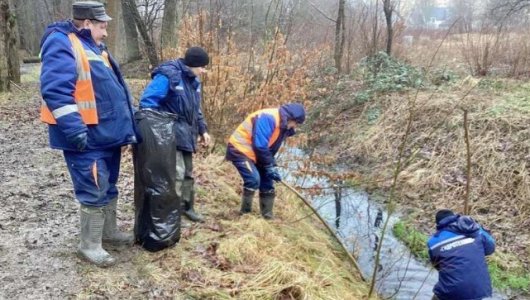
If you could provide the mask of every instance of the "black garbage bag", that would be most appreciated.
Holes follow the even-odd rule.
[[[176,169],[176,144],[175,123],[177,116],[170,113],[151,110],[141,110],[135,113],[135,119],[143,142],[136,144],[133,151],[135,176],[134,180],[135,224],[134,229],[136,241],[144,248],[149,251],[158,251],[171,246],[178,242],[180,238],[181,212],[181,199],[175,192]]]

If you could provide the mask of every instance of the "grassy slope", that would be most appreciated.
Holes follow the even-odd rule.
[[[465,188],[465,171],[466,166],[462,107],[469,110],[472,159],[471,202],[473,216],[492,230],[498,242],[498,252],[495,256],[499,269],[520,276],[529,288],[528,272],[523,271],[530,266],[530,232],[522,229],[530,226],[530,176],[529,172],[530,134],[530,98],[528,94],[530,85],[522,81],[486,79],[479,83],[477,79],[468,78],[451,85],[419,91],[415,115],[410,138],[405,151],[406,160],[416,153],[399,178],[397,201],[401,204],[405,214],[420,232],[427,234],[433,231],[432,219],[436,210],[446,207],[462,211]],[[409,113],[408,100],[415,98],[415,92],[380,95],[373,100],[361,105],[351,105],[358,82],[345,80],[338,83],[334,91],[339,93],[315,105],[314,110],[318,110],[320,114],[311,129],[321,128],[319,141],[325,151],[340,161],[347,161],[352,169],[362,174],[355,182],[370,190],[387,191],[390,185],[398,148],[402,138]],[[475,89],[462,101],[462,96],[477,83]]]
[[[219,153],[206,156],[197,156],[194,161],[197,186],[197,210],[206,216],[207,222],[183,229],[181,240],[175,247],[155,253],[144,252],[139,246],[123,249],[108,249],[118,260],[117,266],[107,269],[97,268],[78,259],[69,251],[64,258],[77,260],[77,273],[84,285],[77,295],[69,295],[76,298],[148,299],[364,299],[368,289],[337,245],[315,218],[308,218],[309,211],[291,193],[280,188],[275,207],[276,220],[266,221],[260,217],[256,198],[254,213],[240,217],[238,213],[240,202],[239,192],[240,180],[236,170]],[[132,162],[130,154],[123,154],[121,176],[118,184],[120,192],[119,223],[124,230],[132,230],[134,219]],[[13,93],[0,95],[0,105],[6,101],[19,101],[36,106],[38,95],[38,68],[23,76],[22,89],[15,89]],[[130,80],[131,88],[136,98],[146,84],[146,80]],[[77,242],[75,238],[69,237],[73,250]]]
[[[87,283],[81,297],[93,294],[116,297],[169,296],[174,295],[178,298],[215,299],[237,298],[242,299],[360,299],[367,293],[366,287],[356,275],[339,248],[322,229],[313,218],[303,218],[308,211],[300,205],[300,201],[284,190],[280,189],[275,210],[277,218],[269,222],[260,217],[255,206],[253,214],[240,217],[237,212],[239,208],[239,197],[234,187],[240,186],[235,170],[218,155],[213,154],[204,158],[197,157],[196,169],[198,189],[198,210],[206,215],[208,222],[183,229],[181,242],[176,247],[156,253],[148,253],[137,248],[127,255],[126,261],[115,267],[107,270],[85,265],[79,268]],[[123,176],[131,176],[130,162],[126,161]],[[126,203],[125,213],[130,214],[132,210],[131,203]]]

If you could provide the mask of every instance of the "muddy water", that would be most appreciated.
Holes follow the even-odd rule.
[[[296,177],[290,176],[288,171],[284,173],[287,181],[303,188],[322,187],[320,195],[310,197],[313,205],[324,219],[335,228],[345,244],[354,252],[363,273],[364,277],[371,281],[375,260],[376,247],[380,240],[383,223],[388,215],[381,205],[371,200],[367,193],[348,188],[341,189],[340,215],[337,215],[336,196],[338,189],[333,188],[333,183],[326,179],[308,176]],[[428,300],[432,298],[432,290],[438,279],[438,275],[435,269],[413,257],[407,247],[398,240],[391,232],[392,225],[399,221],[399,215],[390,218],[389,228],[384,238],[380,262],[378,267],[377,288],[378,293],[385,298],[409,300],[411,299]],[[304,156],[303,152],[297,149],[290,149],[285,153],[281,153],[279,161],[281,165],[288,165],[287,170],[296,170],[300,169],[299,163]],[[494,297],[488,299],[509,299],[507,297],[495,292]]]

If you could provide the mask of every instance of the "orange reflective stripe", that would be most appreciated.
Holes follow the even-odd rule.
[[[45,104],[41,105],[40,115],[41,121],[42,121],[49,124],[56,124],[56,121],[51,112]]]
[[[255,117],[263,113],[272,115],[275,120],[275,128],[268,145],[270,147],[276,142],[279,137],[280,133],[280,118],[279,109],[273,109],[265,109],[257,111],[249,115],[236,129],[229,139],[229,143],[234,146],[237,150],[243,154],[251,160],[256,163],[257,159],[256,155],[252,147],[252,138],[253,124],[252,122]]]
[[[94,161],[94,163],[92,167],[92,174],[96,185],[99,190],[98,178],[97,167],[97,161]]]
[[[90,74],[90,66],[88,58],[81,42],[77,36],[73,33],[69,33],[68,36],[71,42],[76,62],[76,70],[78,74],[74,92],[74,100],[78,107],[78,111],[81,116],[83,122],[88,125],[98,124],[98,117],[95,96]],[[53,114],[49,109],[43,100],[41,107],[41,121],[50,124],[57,124],[56,120]]]

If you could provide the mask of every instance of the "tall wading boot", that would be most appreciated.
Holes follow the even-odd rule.
[[[103,232],[103,242],[119,246],[120,245],[132,245],[134,241],[134,237],[132,233],[125,233],[118,230],[117,225],[117,199],[115,198],[106,206],[104,207],[105,219],[104,227]]]
[[[78,249],[78,255],[96,265],[102,267],[107,267],[112,265],[115,263],[115,259],[106,251],[102,247],[102,242],[103,230],[105,219],[104,209],[101,207],[92,207],[81,205],[80,210],[80,224],[81,228],[80,233],[80,241]]]
[[[275,197],[275,192],[276,191],[273,190],[265,192],[260,192],[259,194],[259,198],[261,215],[266,219],[271,219],[274,217],[273,213],[273,209]]]
[[[252,205],[253,199],[255,192],[256,191],[244,188],[243,190],[241,206],[240,214],[244,214],[249,213],[252,211]]]
[[[182,185],[182,191],[183,213],[190,221],[204,223],[204,217],[198,213],[194,209],[194,193],[193,184],[194,184],[193,180],[187,180],[185,179]]]

